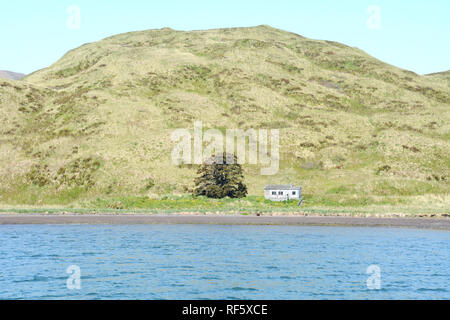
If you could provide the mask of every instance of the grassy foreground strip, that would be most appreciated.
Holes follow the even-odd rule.
[[[450,217],[450,209],[446,204],[424,205],[415,205],[411,204],[405,205],[380,204],[360,205],[321,205],[307,200],[298,208],[297,201],[275,202],[266,200],[262,197],[251,196],[241,199],[209,199],[204,197],[176,196],[158,199],[151,199],[147,197],[130,197],[103,199],[99,198],[93,201],[82,202],[79,207],[53,207],[47,206],[43,207],[31,206],[0,206],[0,213],[7,213],[28,214],[32,213],[41,214],[63,214],[67,213],[80,214],[153,214],[157,213],[174,214],[204,214],[211,215],[226,214],[251,215],[256,214],[278,216],[288,215],[311,216],[343,216],[366,217]]]

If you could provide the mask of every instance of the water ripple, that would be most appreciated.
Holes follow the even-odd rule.
[[[206,226],[186,225],[58,226],[0,226],[0,299],[230,299],[234,300],[249,299],[449,299],[450,233],[441,231],[377,228],[302,227],[286,226]],[[67,289],[67,268],[72,265],[80,266],[81,275],[81,290]],[[370,290],[366,283],[369,276],[366,272],[369,265],[378,265],[381,271],[381,290]]]

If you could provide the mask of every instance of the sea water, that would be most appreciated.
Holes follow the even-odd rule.
[[[177,225],[0,225],[0,299],[382,299],[450,299],[450,231],[443,231],[391,228],[329,227],[272,226]]]

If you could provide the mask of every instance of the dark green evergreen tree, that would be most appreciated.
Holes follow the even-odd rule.
[[[241,198],[247,196],[247,188],[243,181],[244,180],[243,171],[241,165],[237,163],[237,156],[224,153],[212,157],[202,164],[197,173],[199,175],[195,180],[194,196],[206,196],[210,198],[214,198],[219,199],[227,197],[234,198]]]

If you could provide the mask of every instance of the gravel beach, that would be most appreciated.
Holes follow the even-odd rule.
[[[0,214],[0,225],[35,224],[207,224],[230,225],[291,225],[314,226],[357,226],[380,227],[396,227],[409,228],[432,229],[450,230],[450,218],[384,218],[362,217],[326,216],[259,216],[253,215],[249,216],[237,215],[181,215],[175,214],[171,215],[155,214],[140,215],[138,214]]]

